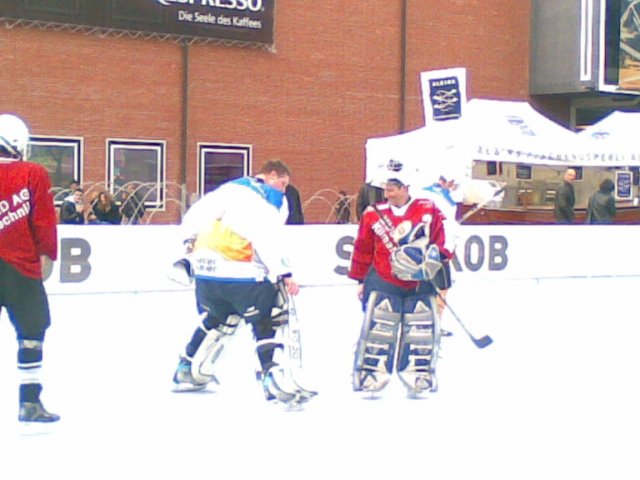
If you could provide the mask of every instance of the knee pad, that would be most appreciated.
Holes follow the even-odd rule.
[[[404,299],[402,324],[398,352],[398,361],[397,368],[399,377],[412,394],[426,390],[436,391],[437,387],[435,372],[440,340],[440,329],[437,315],[435,311],[435,296],[413,296]]]
[[[216,363],[223,351],[227,338],[233,335],[242,317],[238,315],[230,315],[224,322],[211,329],[207,330],[204,325],[200,327],[205,333],[204,338],[191,358],[191,373],[194,380],[198,383],[208,383],[212,381],[218,383],[217,379],[214,373]]]
[[[31,340],[21,339],[18,343],[18,368],[25,369],[36,368],[41,366],[43,357],[42,348],[42,342],[38,340]]]
[[[42,341],[38,340],[19,339],[18,344],[17,364],[20,379],[20,383],[24,384],[33,383],[39,383],[43,357],[42,348]]]
[[[396,347],[402,314],[402,299],[397,296],[387,294],[377,291],[372,291],[369,297],[362,327],[358,341],[354,360],[353,379],[353,387],[355,391],[379,391],[389,382],[393,369],[396,352]]]

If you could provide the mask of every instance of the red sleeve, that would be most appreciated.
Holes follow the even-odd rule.
[[[39,165],[34,164],[30,180],[30,187],[31,195],[30,202],[31,214],[30,228],[32,232],[35,246],[38,255],[45,255],[53,260],[57,260],[57,222],[54,204],[52,196],[50,192],[51,185],[47,171]]]
[[[373,262],[374,252],[374,247],[375,235],[372,229],[372,219],[375,214],[371,208],[367,208],[362,216],[359,227],[357,237],[354,243],[354,248],[351,259],[348,277],[355,280],[363,281]]]

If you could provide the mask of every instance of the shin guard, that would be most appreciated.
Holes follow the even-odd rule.
[[[437,383],[435,370],[440,340],[440,329],[437,314],[432,306],[435,306],[435,298],[431,296],[413,296],[404,299],[403,311],[404,309],[398,353],[397,371],[402,382],[407,388],[410,395],[418,394],[426,390],[437,391]]]
[[[230,315],[223,323],[210,330],[206,330],[206,334],[191,359],[191,374],[194,380],[199,384],[205,384],[211,382],[219,383],[214,373],[215,365],[223,350],[226,339],[234,333],[242,317],[238,315]]]
[[[354,359],[353,378],[353,387],[355,391],[378,391],[385,387],[390,380],[393,369],[402,309],[402,298],[376,291],[372,291],[369,297],[365,315]]]

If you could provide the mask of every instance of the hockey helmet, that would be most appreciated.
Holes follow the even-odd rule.
[[[0,117],[0,157],[15,159],[20,160],[25,160],[27,156],[27,149],[29,142],[29,132],[28,128],[23,120],[16,116],[11,114],[2,114]]]

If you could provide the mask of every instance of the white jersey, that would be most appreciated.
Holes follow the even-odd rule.
[[[189,256],[196,278],[235,282],[242,281],[262,281],[269,277],[274,280],[277,276],[291,273],[289,263],[284,252],[284,218],[281,212],[284,194],[256,178],[244,177],[226,183],[203,197],[191,207],[184,217],[182,224],[184,239],[195,238],[194,250]]]
[[[450,252],[454,252],[458,242],[459,234],[458,229],[459,225],[456,220],[457,204],[462,200],[458,191],[454,191],[444,188],[438,184],[422,188],[417,195],[418,198],[426,198],[432,200],[445,217],[443,223],[445,230],[446,237],[445,246]]]

